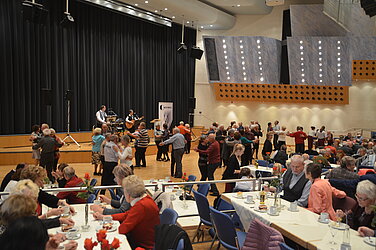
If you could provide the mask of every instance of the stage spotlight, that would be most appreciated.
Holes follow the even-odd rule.
[[[64,13],[65,17],[63,19],[60,23],[62,25],[68,26],[72,24],[74,21],[74,19],[69,12],[69,0],[66,0],[66,11]]]
[[[199,48],[200,47],[194,46],[191,48],[190,55],[192,58],[200,60],[202,56],[204,51]]]
[[[43,24],[46,20],[48,14],[48,10],[44,8],[44,6],[40,4],[33,2],[28,1],[24,1],[23,3],[22,1],[22,9],[23,17],[24,19],[32,22],[39,23]]]
[[[178,53],[180,54],[187,50],[187,47],[184,43],[180,43],[180,45],[178,49],[177,50]]]

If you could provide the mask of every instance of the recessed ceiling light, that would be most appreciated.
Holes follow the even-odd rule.
[[[167,9],[169,8],[164,8],[165,11],[169,10]]]
[[[238,4],[237,7],[240,7],[240,4]]]
[[[205,27],[201,26],[201,29]]]
[[[176,16],[172,16],[173,20],[175,17]]]
[[[135,6],[138,6],[137,2],[136,4],[135,2]]]
[[[145,3],[146,4],[148,4],[150,2],[146,0]]]
[[[212,23],[210,26],[211,27],[213,27]]]
[[[191,22],[187,21],[187,25],[188,24]]]

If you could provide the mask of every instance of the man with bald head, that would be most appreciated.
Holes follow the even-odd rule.
[[[299,206],[306,207],[308,203],[308,198],[311,186],[311,182],[305,177],[304,164],[304,158],[299,155],[294,155],[291,159],[290,168],[283,174],[282,179],[282,186],[284,193],[282,198],[288,201],[292,202],[297,201]]]
[[[216,138],[215,134],[209,134],[207,138],[210,144],[210,146],[205,150],[201,150],[196,148],[195,151],[203,154],[207,154],[208,156],[208,170],[207,175],[208,180],[214,180],[214,173],[217,168],[221,165],[220,150],[220,146]],[[211,184],[212,197],[213,196],[219,196],[219,193],[217,188],[215,184]]]
[[[172,132],[173,132],[173,136],[167,140],[158,144],[161,146],[172,144],[172,149],[173,159],[175,159],[176,167],[176,171],[175,168],[175,164],[171,164],[171,176],[175,177],[176,178],[182,178],[183,171],[182,170],[182,158],[184,154],[184,152],[186,141],[184,135],[180,134],[180,129],[177,127],[175,127]]]

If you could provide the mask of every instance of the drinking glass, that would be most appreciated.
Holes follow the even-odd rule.
[[[329,243],[333,245],[333,246],[337,244],[334,239],[335,236],[337,232],[337,229],[335,228],[335,224],[333,225],[329,225],[330,231],[330,233],[332,237],[331,241]],[[332,249],[334,249],[333,247]]]

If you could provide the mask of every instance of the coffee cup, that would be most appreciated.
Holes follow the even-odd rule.
[[[246,198],[247,203],[253,203],[253,196],[251,195],[247,195]]]
[[[321,214],[320,212],[319,220],[320,222],[324,222],[325,223],[329,221],[329,214],[324,212],[322,212]]]
[[[101,201],[99,200],[94,200],[94,205],[100,205],[101,203]]]
[[[67,233],[67,238],[69,239],[73,239],[77,237],[78,235],[78,230],[75,228],[70,229]]]
[[[297,211],[298,210],[297,203],[296,201],[292,202],[290,204],[290,210],[293,211]]]
[[[275,206],[270,206],[269,209],[269,213],[273,215],[277,215],[278,213],[277,207]]]

